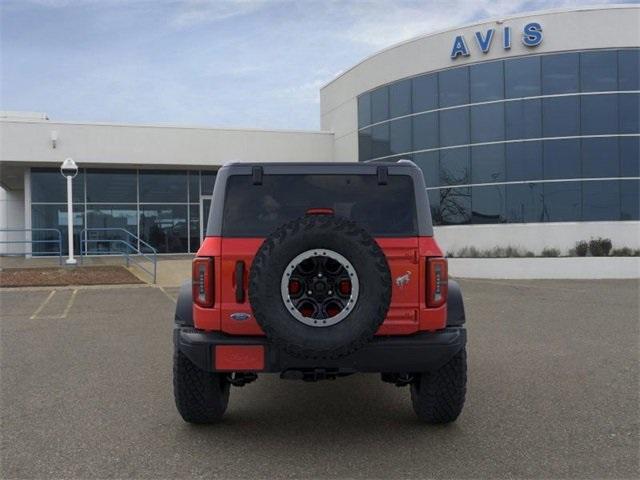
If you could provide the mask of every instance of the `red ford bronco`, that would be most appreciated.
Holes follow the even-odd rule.
[[[241,386],[256,379],[258,373],[279,373],[281,378],[311,381],[334,378],[360,372],[379,372],[383,381],[410,387],[414,412],[427,423],[453,422],[462,411],[466,390],[466,343],[465,316],[460,288],[447,275],[447,261],[434,239],[429,206],[422,171],[409,161],[395,163],[321,164],[229,164],[218,172],[206,236],[194,260],[192,281],[183,285],[177,304],[174,333],[174,395],[178,410],[186,422],[211,423],[220,420],[227,408],[230,386]]]

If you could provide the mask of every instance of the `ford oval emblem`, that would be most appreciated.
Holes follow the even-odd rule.
[[[243,321],[248,319],[252,316],[248,313],[242,312],[235,312],[237,313],[232,313],[230,316],[231,319],[237,321]]]

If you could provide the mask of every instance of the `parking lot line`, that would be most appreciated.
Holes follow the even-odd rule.
[[[74,289],[71,295],[66,307],[61,316],[57,317],[60,318],[66,318],[74,302],[76,296],[78,292],[78,289]]]
[[[52,290],[48,296],[45,299],[31,316],[30,318],[31,320],[35,319],[38,315],[43,309],[48,302],[49,302],[56,292],[56,290]]]
[[[169,294],[162,286],[158,286],[158,287],[174,304],[177,303],[177,299],[176,299]]]

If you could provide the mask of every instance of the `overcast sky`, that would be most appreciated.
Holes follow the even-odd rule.
[[[319,87],[363,58],[394,43],[420,34],[457,26],[488,17],[498,17],[524,11],[591,4],[587,2],[559,0],[439,0],[431,1],[229,0],[0,0],[0,88],[0,110],[45,111],[51,119],[63,120],[304,129],[319,129]]]

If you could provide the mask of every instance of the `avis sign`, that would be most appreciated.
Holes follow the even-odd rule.
[[[522,43],[527,47],[535,47],[541,44],[543,37],[541,23],[532,22],[525,25],[522,32],[521,39]],[[475,32],[474,37],[478,47],[482,53],[488,53],[496,35],[496,29],[491,28],[484,32],[479,31]],[[454,60],[460,56],[465,57],[470,56],[470,50],[463,34],[455,37],[450,57]],[[512,31],[511,27],[506,26],[502,28],[502,49],[509,50],[512,44]]]

